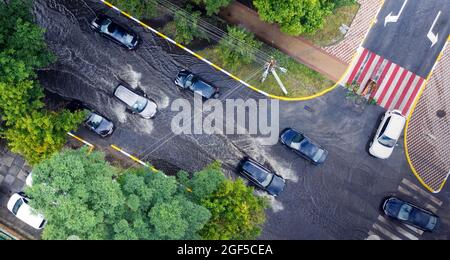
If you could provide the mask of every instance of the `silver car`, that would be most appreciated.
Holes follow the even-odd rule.
[[[127,87],[123,85],[119,84],[114,92],[114,96],[126,104],[129,109],[134,113],[138,114],[142,117],[146,119],[151,119],[156,115],[158,107],[156,103],[150,99],[144,94],[144,96],[139,95]]]

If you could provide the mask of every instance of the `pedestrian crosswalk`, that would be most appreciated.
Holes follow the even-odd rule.
[[[357,57],[351,65],[351,68],[340,84],[349,85],[356,83],[359,86],[358,93],[363,94],[368,98],[376,100],[378,105],[390,110],[395,109],[402,111],[404,115],[408,114],[425,80],[421,77],[406,69],[362,47],[359,48]]]
[[[391,220],[383,214],[379,214],[377,221],[373,224],[371,229],[367,234],[366,240],[419,240],[424,232],[421,230],[409,225],[404,224]],[[420,205],[436,214],[440,207],[442,206],[443,202],[412,182],[407,179],[403,179],[397,189],[399,197],[412,202],[417,201],[421,201]]]

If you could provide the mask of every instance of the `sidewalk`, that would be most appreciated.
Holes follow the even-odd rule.
[[[219,15],[229,23],[243,26],[267,43],[279,49],[303,64],[322,74],[329,79],[336,82],[341,78],[347,69],[348,63],[340,60],[334,56],[329,54],[324,50],[298,37],[290,36],[282,33],[277,25],[267,23],[260,20],[258,15],[255,11],[240,3],[235,2],[228,7],[224,8]]]
[[[7,209],[6,205],[11,195],[16,192],[22,191],[25,184],[25,180],[31,170],[31,169],[20,156],[10,152],[7,148],[4,140],[0,140],[0,228],[5,229],[1,226],[5,226],[10,228],[9,232],[14,233],[10,230],[14,229],[15,235],[20,239],[39,239],[40,235],[40,231],[34,229],[18,219]]]
[[[450,125],[448,115],[450,111],[450,90],[449,86],[450,78],[450,45],[444,50],[443,56],[437,65],[428,83],[424,88],[422,96],[420,96],[416,107],[411,115],[406,134],[406,142],[409,160],[414,172],[421,182],[431,191],[436,193],[441,191],[450,173]]]

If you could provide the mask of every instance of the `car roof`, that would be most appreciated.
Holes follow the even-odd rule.
[[[260,182],[262,182],[266,179],[269,174],[273,174],[269,170],[253,160],[247,159],[243,162],[242,167],[242,169],[253,177]]]
[[[403,131],[406,121],[406,118],[398,114],[392,112],[389,123],[384,133],[386,135],[391,138],[396,139],[398,139]]]
[[[136,102],[142,98],[137,94],[132,91],[128,88],[120,84],[116,89],[114,93],[115,96],[124,102],[131,106],[136,103]]]
[[[34,213],[32,208],[26,203],[24,202],[20,207],[18,211],[17,212],[16,217],[33,227],[38,228],[44,220],[44,218],[42,215]],[[24,198],[20,195],[16,193],[10,198],[14,200],[14,204],[16,203],[18,199],[22,199]]]

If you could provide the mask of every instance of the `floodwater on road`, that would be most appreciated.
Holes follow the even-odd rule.
[[[171,130],[171,121],[178,113],[170,108],[175,100],[182,98],[193,104],[194,100],[192,93],[179,90],[174,83],[174,78],[182,68],[188,69],[220,88],[222,98],[261,100],[263,96],[244,87],[206,64],[109,9],[99,1],[89,0],[35,0],[34,12],[37,23],[46,29],[46,39],[50,49],[58,56],[58,61],[48,68],[39,72],[39,79],[46,89],[68,99],[80,100],[115,122],[117,129],[111,138],[101,139],[81,128],[82,136],[103,148],[113,144],[117,145],[171,174],[181,169],[191,172],[198,171],[216,159],[222,161],[226,175],[236,179],[236,166],[244,156],[251,156],[288,179],[286,189],[278,198],[269,198],[273,209],[268,211],[268,219],[261,239],[364,239],[379,213],[378,208],[380,199],[396,189],[402,178],[413,176],[403,155],[403,147],[398,147],[390,160],[382,161],[368,157],[365,147],[383,109],[376,107],[356,106],[345,99],[345,90],[339,88],[321,98],[304,102],[280,102],[280,128],[293,127],[303,131],[330,151],[329,157],[323,166],[313,166],[281,145],[265,145],[262,136],[245,134],[224,135],[190,134],[174,135]],[[105,13],[121,24],[128,26],[145,40],[136,51],[127,51],[91,30],[89,24],[97,13]],[[160,111],[153,120],[146,120],[127,112],[125,106],[113,96],[114,88],[123,81],[139,92],[144,92],[159,105]],[[260,196],[268,196],[258,191]]]

